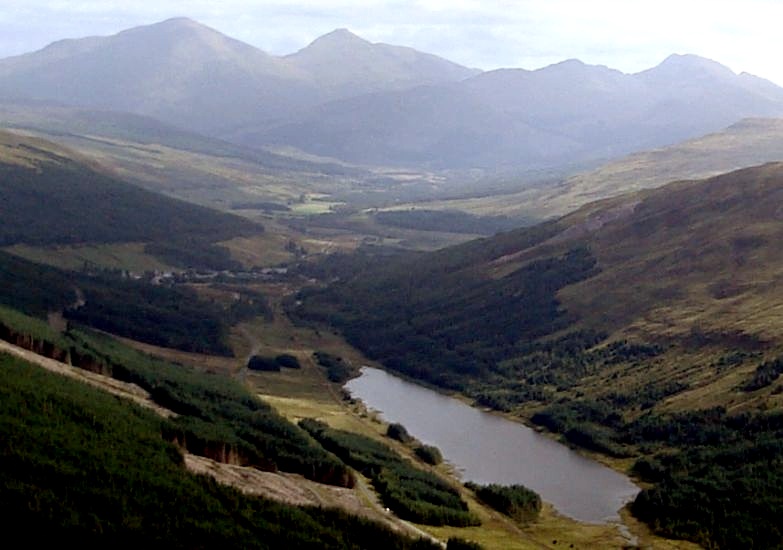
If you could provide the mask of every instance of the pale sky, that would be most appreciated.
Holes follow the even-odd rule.
[[[36,50],[57,39],[112,34],[127,28],[179,16],[189,17],[273,54],[292,53],[324,33],[344,27],[371,41],[410,46],[476,68],[519,67],[533,69],[571,58],[615,68],[625,72],[636,72],[656,65],[671,53],[694,53],[720,62],[737,72],[747,71],[783,85],[783,67],[778,54],[783,51],[783,0],[329,0],[191,0],[187,2],[171,0],[0,0],[0,58]]]

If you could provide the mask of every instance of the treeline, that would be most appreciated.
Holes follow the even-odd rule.
[[[175,288],[151,285],[145,282],[99,276],[79,277],[76,282],[84,297],[85,304],[78,307],[65,309],[64,316],[69,320],[125,337],[151,344],[190,352],[229,356],[233,353],[227,343],[229,326],[222,318],[222,310],[213,304],[200,300],[194,291],[180,287]]]
[[[247,368],[251,370],[274,372],[280,372],[282,368],[300,369],[301,365],[297,357],[289,354],[281,354],[274,357],[268,357],[257,355],[253,355],[248,361]]]
[[[230,292],[234,297],[226,308],[223,304],[213,301],[212,304],[223,309],[221,315],[221,319],[226,323],[232,326],[241,322],[258,317],[262,317],[268,321],[274,320],[274,312],[270,304],[267,296],[261,292],[248,288],[241,285],[216,283],[209,286],[212,289]]]
[[[45,318],[49,312],[61,311],[77,302],[77,282],[81,279],[76,273],[63,271],[29,261],[8,253],[0,251],[0,304],[40,318]]]
[[[147,390],[155,402],[179,414],[170,424],[168,435],[196,454],[207,455],[217,448],[218,454],[231,455],[234,462],[273,471],[280,470],[297,473],[315,481],[349,487],[353,485],[353,476],[342,462],[319,446],[299,428],[289,422],[235,381],[220,375],[204,374],[187,367],[174,365],[148,357],[124,347],[107,337],[80,335],[85,346],[96,350],[96,356],[105,358],[110,367],[110,374],[117,379],[134,383]]]
[[[343,384],[352,378],[358,375],[359,369],[353,365],[347,360],[341,357],[321,351],[315,351],[313,356],[317,364],[325,369],[328,379],[334,383]]]
[[[533,491],[521,485],[513,485],[507,486],[495,484],[484,485],[468,482],[465,486],[474,491],[476,495],[482,502],[507,516],[521,522],[528,522],[537,517],[541,510],[542,504],[540,496]]]
[[[624,427],[622,412],[606,401],[600,401],[583,399],[554,404],[533,415],[531,421],[556,433],[563,434],[565,440],[574,445],[613,456],[618,457],[630,456],[631,452],[619,442],[618,431]]]
[[[404,444],[412,443],[414,439],[403,425],[399,423],[392,423],[388,425],[386,435],[391,438],[396,440]]]
[[[370,438],[358,434],[330,428],[324,423],[311,419],[300,420],[300,426],[306,430],[327,449],[364,475],[370,478],[383,503],[402,519],[432,525],[451,525],[458,526],[479,525],[479,520],[469,512],[467,504],[462,500],[458,491],[436,475],[415,467],[389,447]]]
[[[214,244],[210,239],[202,238],[189,238],[182,236],[178,238],[170,237],[166,240],[147,244],[144,249],[145,253],[149,254],[174,267],[185,269],[198,269],[219,271],[230,270],[237,271],[242,270],[243,265],[232,258],[230,252],[226,247]]]
[[[436,548],[429,541],[408,539],[376,523],[338,511],[312,507],[301,508],[244,495],[209,478],[188,473],[178,450],[161,437],[166,422],[153,414],[86,385],[44,371],[0,353],[0,424],[4,438],[0,450],[0,511],[4,524],[4,535],[10,540],[22,540],[34,547],[48,545],[53,541],[82,548],[114,547],[189,548],[350,548],[415,549]]]
[[[654,483],[654,487],[642,491],[632,505],[632,512],[660,533],[672,537],[689,539],[706,547],[731,548],[780,548],[783,544],[783,530],[779,519],[783,510],[783,413],[729,415],[721,408],[660,419],[647,419],[632,428],[631,435],[642,436],[645,441],[661,441],[678,449],[677,454],[663,451],[651,460],[640,460],[635,466],[635,471]]]
[[[245,219],[181,201],[148,191],[98,172],[84,164],[61,157],[52,157],[53,162],[43,162],[34,167],[29,167],[0,163],[0,219],[4,220],[0,227],[0,245],[5,246],[19,243],[39,245],[132,242],[167,242],[174,236],[193,238],[215,243],[238,236],[259,234],[264,227]],[[38,156],[47,154],[38,150]]]
[[[440,451],[437,447],[424,444],[414,446],[414,453],[419,459],[428,464],[435,466],[440,464],[444,461]]]
[[[457,210],[439,210],[411,209],[409,210],[401,210],[379,211],[372,215],[376,222],[383,225],[422,231],[430,231],[484,235],[492,235],[502,231],[506,231],[529,224],[528,220],[510,218],[506,216],[479,216]]]
[[[134,383],[149,392],[154,402],[179,414],[165,425],[167,440],[175,441],[194,454],[273,471],[280,470],[298,473],[316,481],[350,487],[354,480],[349,470],[339,459],[327,452],[303,431],[283,418],[241,385],[225,376],[203,373],[189,367],[171,364],[134,351],[108,336],[73,330],[61,335],[53,331],[44,323],[0,308],[0,325],[11,328],[18,332],[28,331],[36,341],[36,351],[48,348],[41,342],[49,342],[52,356],[68,356],[74,364],[126,382]]]
[[[386,434],[388,438],[394,439],[406,445],[413,445],[413,452],[419,459],[428,464],[435,466],[443,463],[443,457],[440,451],[437,447],[419,443],[414,437],[409,434],[407,430],[402,424],[396,423],[391,423],[387,428]]]
[[[226,342],[230,322],[249,315],[262,314],[268,309],[265,302],[257,297],[241,297],[239,302],[245,306],[234,304],[227,311],[219,305],[202,300],[192,291],[187,288],[155,286],[145,282],[123,278],[111,273],[88,274],[65,271],[31,262],[4,252],[0,252],[0,304],[43,318],[51,311],[65,311],[65,317],[72,321],[151,344],[188,351],[228,356],[232,353]],[[83,298],[84,304],[77,303],[79,297]]]
[[[458,270],[451,272],[449,262],[458,267],[459,263],[452,259],[440,266],[422,265],[419,256],[404,257],[381,270],[363,272],[351,279],[338,281],[323,290],[306,290],[299,295],[302,306],[289,308],[291,315],[302,321],[327,323],[340,328],[350,342],[390,368],[443,387],[464,390],[466,382],[480,378],[493,371],[501,360],[514,357],[518,347],[524,347],[541,337],[569,326],[574,320],[562,310],[555,296],[560,288],[595,274],[595,260],[587,249],[574,249],[563,254],[532,262],[503,277],[491,278],[480,272]],[[430,260],[438,260],[437,255],[430,255]]]
[[[755,370],[751,379],[742,387],[743,391],[750,392],[769,386],[775,382],[783,372],[783,358],[778,358],[774,360],[761,363]]]
[[[578,400],[553,405],[533,416],[534,422],[562,435],[569,443],[614,456],[637,456],[640,450],[653,457],[637,459],[633,472],[653,484],[652,488],[643,490],[632,505],[632,513],[666,537],[687,539],[709,548],[780,548],[783,542],[779,519],[783,508],[783,414],[731,414],[720,408],[673,414],[646,413],[631,422],[624,420],[622,408],[608,398],[599,400]]]

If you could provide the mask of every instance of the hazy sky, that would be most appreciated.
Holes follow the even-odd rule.
[[[434,53],[463,64],[484,69],[503,67],[536,68],[570,58],[633,72],[656,65],[671,53],[693,53],[717,60],[738,72],[747,71],[783,84],[783,65],[777,56],[783,49],[783,34],[779,29],[783,16],[783,3],[779,0],[411,0],[191,0],[187,2],[170,0],[0,0],[0,57],[31,51],[58,39],[111,34],[133,26],[152,23],[175,16],[187,16],[274,54],[292,53],[320,35],[343,26],[370,40],[406,45]]]

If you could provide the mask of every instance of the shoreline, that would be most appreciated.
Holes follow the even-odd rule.
[[[576,452],[574,449],[553,437],[524,423],[517,417],[511,417],[504,414],[497,414],[499,411],[487,411],[473,405],[465,395],[459,396],[442,391],[434,392],[443,397],[454,399],[461,405],[466,406],[477,413],[484,414],[490,413],[496,418],[508,421],[513,421],[514,425],[530,432],[530,437],[543,439],[548,443],[541,447],[535,445],[535,438],[530,442],[530,446],[525,446],[523,436],[518,441],[524,446],[516,449],[508,448],[509,453],[522,450],[524,456],[524,448],[533,449],[533,455],[528,456],[532,460],[540,460],[546,453],[547,448],[556,454],[551,457],[557,457],[564,469],[555,471],[555,476],[550,475],[548,480],[544,477],[538,485],[538,493],[543,488],[544,492],[549,492],[547,496],[542,495],[542,499],[553,507],[559,515],[570,520],[587,525],[623,525],[622,513],[642,489],[633,479],[624,472],[584,454]],[[606,515],[602,516],[600,512],[592,517],[585,507],[585,500],[582,501],[582,509],[586,516],[579,515],[579,504],[565,506],[566,510],[570,507],[571,512],[558,509],[551,499],[554,497],[555,502],[560,502],[559,506],[563,507],[568,501],[567,494],[553,490],[553,484],[556,488],[557,472],[568,472],[572,476],[579,476],[579,468],[596,468],[608,470],[605,474],[599,474],[607,477],[606,482],[617,489],[611,493],[602,492],[606,497],[604,505],[595,510],[606,509]],[[458,481],[463,482],[467,480],[482,483],[488,483],[477,476],[475,457],[472,467],[470,457],[464,467],[454,463],[453,449],[450,457],[447,451],[443,453]],[[376,415],[385,423],[396,422],[400,420],[388,418],[389,412],[373,406],[353,392],[349,387],[351,380],[341,387],[350,393],[352,399],[361,403],[363,408],[371,414]],[[489,483],[508,484],[521,483],[530,487],[530,472],[522,473],[521,480],[514,482],[513,478],[525,471],[512,463],[513,457],[509,463],[510,470],[506,470],[506,481],[498,480],[493,482],[490,478]],[[394,372],[387,369],[376,369],[390,376],[395,377],[403,382],[418,386],[425,390],[432,390],[431,388],[412,380],[408,377],[397,376]],[[582,488],[582,494],[586,500],[592,491],[597,490],[587,482]],[[407,426],[404,418],[401,423],[411,430],[410,434],[420,439],[416,434],[415,426]],[[443,448],[444,442],[433,440],[427,442]],[[572,458],[568,458],[568,453],[572,453],[580,458],[575,464]],[[608,504],[615,499],[618,505],[610,511]],[[363,374],[366,369],[376,368],[363,364],[360,370]],[[465,470],[473,469],[472,479],[470,474],[465,474]],[[500,430],[504,429],[502,423],[497,425]],[[434,428],[430,425],[430,432]],[[506,452],[505,448],[499,452]],[[538,452],[538,458],[534,455]],[[555,451],[550,449],[560,449]]]

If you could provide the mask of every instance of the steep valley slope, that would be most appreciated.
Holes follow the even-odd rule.
[[[348,268],[334,259],[321,269],[340,280],[324,290],[304,291],[302,315],[331,319],[370,349],[385,344],[361,333],[386,330],[399,331],[400,340],[389,344],[388,357],[395,358],[394,345],[399,345],[400,357],[411,351],[411,340],[437,342],[439,347],[459,355],[481,357],[477,365],[491,365],[509,358],[514,345],[586,330],[618,340],[628,338],[646,342],[688,342],[695,334],[716,341],[762,348],[783,344],[782,298],[779,292],[783,251],[777,246],[783,229],[779,221],[783,200],[783,165],[774,163],[730,173],[702,181],[686,181],[594,203],[555,221],[423,255],[402,255],[375,269],[372,259],[346,258]],[[499,337],[491,334],[503,320],[507,325]]]
[[[783,473],[779,458],[783,436],[783,386],[778,378],[783,372],[783,307],[780,239],[783,235],[783,164],[772,163],[699,181],[686,181],[594,203],[558,220],[428,254],[406,255],[380,263],[370,255],[329,262],[313,271],[333,281],[327,288],[304,290],[289,310],[303,322],[328,323],[341,329],[350,341],[393,370],[472,397],[476,403],[520,416],[562,436],[568,443],[604,455],[652,484],[632,505],[633,513],[664,535],[692,540],[708,547],[778,547],[783,540],[775,522]]]

